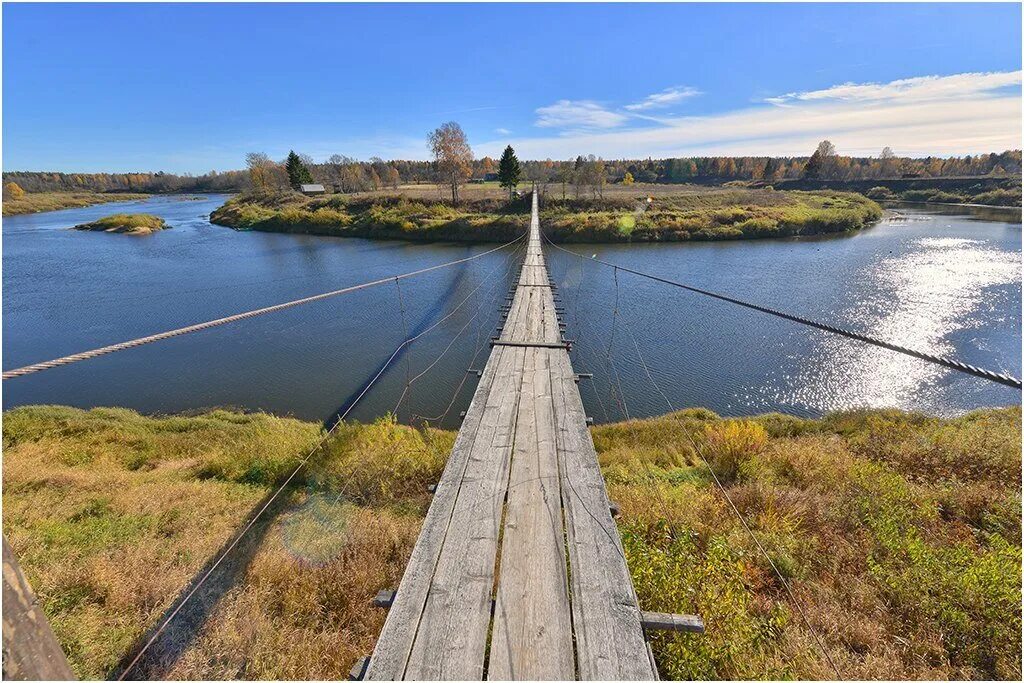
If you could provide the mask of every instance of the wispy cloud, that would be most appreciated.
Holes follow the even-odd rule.
[[[553,137],[522,138],[511,142],[523,158],[567,158],[583,153],[599,154],[609,158],[625,158],[728,154],[775,155],[809,154],[821,138],[831,139],[843,154],[872,155],[888,144],[901,155],[960,155],[1021,147],[1021,71],[919,77],[883,83],[844,84],[821,90],[800,92],[765,98],[760,105],[703,116],[665,117],[626,127],[627,116],[588,101],[580,108],[580,102],[560,101],[544,116],[548,128],[572,120],[578,122],[574,129]],[[497,145],[479,145],[486,154]]]
[[[869,83],[861,84],[847,83],[820,90],[788,93],[780,96],[765,98],[766,102],[777,105],[785,105],[797,102],[832,101],[855,101],[859,102],[882,101],[928,101],[988,94],[998,90],[1022,85],[1022,71],[1012,72],[967,73],[944,76],[927,76],[896,80],[888,83]]]
[[[500,135],[507,135],[511,134],[511,131],[505,128],[500,127],[495,129],[495,132]]]
[[[571,129],[577,131],[597,130],[614,128],[623,124],[628,120],[627,116],[607,109],[599,103],[588,100],[572,100],[562,99],[551,105],[539,108],[535,111],[538,117],[535,125],[539,127]]]
[[[643,111],[668,107],[678,103],[688,98],[700,95],[702,92],[695,88],[687,86],[674,86],[657,93],[649,95],[641,101],[627,105],[623,108],[630,111]]]

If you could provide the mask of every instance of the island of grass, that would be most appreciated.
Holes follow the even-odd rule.
[[[543,198],[540,218],[545,232],[557,242],[631,242],[745,239],[850,232],[864,227],[881,218],[882,210],[875,202],[856,193],[828,192],[779,192],[768,189],[751,190],[731,189],[656,195],[651,199],[640,193],[617,193],[606,198],[582,199],[557,199],[549,191]],[[446,201],[391,195],[332,196],[309,198],[295,192],[239,194],[213,212],[211,222],[239,229],[377,238],[443,241],[505,242],[523,233],[528,225],[529,204],[524,198],[509,202],[494,198],[467,199],[455,206]]]
[[[609,495],[620,504],[619,532],[642,610],[702,615],[707,633],[654,635],[651,644],[663,679],[828,679],[837,677],[816,643],[816,635],[844,679],[1021,679],[1021,410],[1013,406],[944,419],[890,410],[846,412],[811,421],[777,414],[730,420],[701,409],[591,428]],[[109,678],[184,589],[238,532],[278,482],[323,436],[322,425],[266,415],[218,411],[192,416],[146,417],[127,410],[34,406],[4,413],[3,529],[74,669],[81,678]],[[371,652],[387,613],[371,606],[377,590],[398,586],[431,498],[426,486],[438,481],[455,438],[454,432],[404,426],[383,418],[372,424],[341,423],[263,525],[253,527],[254,544],[231,556],[232,583],[198,599],[205,612],[181,614],[175,637],[185,650],[150,660],[131,678],[340,680],[359,657]],[[702,448],[727,493],[809,616],[809,628],[693,447]]]
[[[162,218],[151,214],[140,213],[138,214],[115,214],[87,223],[74,226],[74,230],[104,232],[134,235],[146,235],[168,228]]]
[[[17,215],[84,207],[103,203],[135,201],[149,198],[149,194],[125,193],[68,192],[41,192],[39,193],[24,193],[18,196],[5,196],[3,200],[2,212],[3,216]]]

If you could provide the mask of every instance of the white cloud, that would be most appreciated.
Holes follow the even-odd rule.
[[[548,106],[539,108],[535,111],[538,117],[535,125],[539,127],[558,128],[581,130],[607,129],[616,127],[624,123],[628,119],[625,115],[608,110],[596,102],[587,100],[570,100],[564,99]]]
[[[500,127],[495,129],[495,132],[500,135],[507,135],[511,134],[511,131],[505,128]]]
[[[668,107],[673,105],[687,98],[701,94],[701,92],[695,88],[684,86],[674,86],[666,89],[660,92],[648,96],[639,102],[627,105],[623,108],[630,111],[643,111]]]
[[[778,105],[790,104],[794,102],[825,101],[878,101],[882,100],[915,101],[937,100],[983,94],[995,90],[1022,85],[1022,71],[1013,72],[966,73],[946,76],[926,76],[898,80],[887,83],[871,83],[861,84],[847,83],[820,90],[788,93],[781,96],[766,98],[766,102]]]
[[[1021,148],[1021,96],[1020,91],[1021,71],[920,77],[881,84],[846,84],[823,90],[793,93],[770,99],[775,106],[761,105],[704,116],[659,118],[658,125],[622,127],[624,116],[597,107],[604,125],[576,126],[576,130],[553,137],[525,138],[511,141],[521,158],[568,158],[588,152],[610,158],[631,158],[700,155],[807,155],[823,137],[832,140],[842,154],[877,155],[886,144],[906,155],[959,155]],[[481,144],[478,153],[500,153],[499,142]]]

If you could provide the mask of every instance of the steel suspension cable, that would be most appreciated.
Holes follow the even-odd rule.
[[[286,309],[381,285],[474,260],[505,248],[524,238],[526,234],[499,246],[471,256],[401,274],[359,284],[254,310],[171,330],[46,361],[2,372],[2,379],[10,379],[128,349],[174,337],[199,331],[253,317]]]
[[[1010,375],[978,367],[959,361],[919,351],[888,342],[874,337],[746,301],[727,295],[693,286],[619,265],[593,257],[591,261],[665,284],[777,317],[883,348],[957,371],[1020,390],[1022,387],[1021,380]],[[547,242],[555,248],[572,255],[584,258],[582,254],[560,246],[545,235]]]

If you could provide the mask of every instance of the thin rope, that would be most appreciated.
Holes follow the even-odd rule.
[[[395,278],[395,284],[397,293],[397,297],[400,309],[403,333],[403,339],[408,339],[409,333],[403,297],[399,281]],[[397,419],[400,405],[409,388],[410,384],[411,367],[410,354],[405,354],[406,364],[406,383],[398,402],[393,411]]]
[[[437,416],[428,416],[413,414],[410,418],[411,423],[420,418],[426,423],[434,422],[440,425],[446,418],[458,397],[469,376],[469,368],[473,368],[484,346],[481,334],[487,318],[482,318],[476,328],[476,335],[475,350],[467,369],[455,389],[450,400],[442,414]],[[503,280],[499,279],[490,287],[477,310],[477,316],[489,301],[495,289]],[[524,246],[520,244],[510,256],[505,273],[506,279],[514,263],[514,258]]]
[[[615,295],[611,330],[609,340],[608,348],[606,352],[608,362],[611,367],[613,372],[622,409],[627,420],[630,419],[627,403],[623,392],[619,374],[614,362],[612,354],[613,346],[619,313],[619,292],[617,272],[617,267],[614,271]]]
[[[709,471],[716,485],[728,503],[732,511],[747,533],[769,564],[783,586],[791,603],[795,605],[802,620],[814,638],[819,648],[836,675],[837,680],[842,680],[842,675],[825,646],[817,630],[812,626],[801,602],[796,598],[789,583],[778,568],[737,507],[708,460],[688,430],[684,428],[683,432],[695,452]],[[624,324],[632,337],[635,345],[638,357],[651,383],[666,402],[670,412],[676,410],[671,401],[655,380],[636,340],[635,335],[628,321],[624,320]]]
[[[524,238],[525,234],[511,241],[475,255],[397,275],[351,286],[271,306],[253,310],[168,331],[79,353],[2,372],[2,379],[10,379],[119,351],[194,332],[285,309],[388,283],[394,280],[404,279],[473,260],[505,248]]]
[[[409,378],[409,369],[407,364],[407,382],[393,412],[397,417],[399,408],[414,383],[423,376],[440,361],[455,342],[468,327],[479,315],[487,298],[483,298],[474,315],[469,320],[456,334],[448,345],[434,361],[428,365],[426,369],[413,377]],[[489,272],[479,284],[470,291],[468,295],[461,300],[458,305],[436,324],[434,326],[450,318],[486,283],[491,280],[497,270],[501,269],[501,263]],[[511,260],[518,251],[518,248],[506,258],[505,265]],[[493,292],[495,286],[493,283],[485,295],[486,296]],[[414,419],[411,415],[410,420]]]

